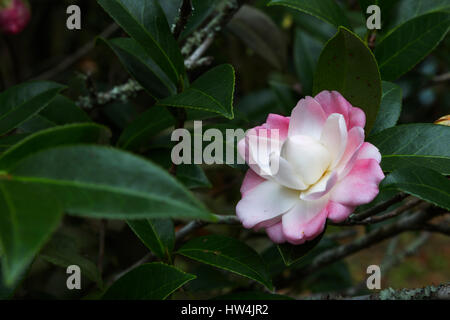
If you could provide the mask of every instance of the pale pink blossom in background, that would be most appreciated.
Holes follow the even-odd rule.
[[[31,15],[29,4],[26,0],[0,0],[0,32],[5,34],[14,35],[19,33],[26,27],[29,22]]]
[[[364,140],[365,113],[360,109],[352,106],[339,92],[322,91],[315,98],[307,97],[299,101],[289,117],[269,113],[266,123],[249,131],[245,138],[238,143],[239,154],[248,162],[250,168],[246,174],[241,189],[242,198],[237,205],[236,213],[245,228],[264,229],[273,242],[299,244],[312,239],[322,233],[327,218],[335,222],[344,221],[357,206],[373,201],[379,191],[378,186],[384,176],[380,166],[381,156],[377,148]],[[266,144],[280,146],[276,149],[267,148],[266,154],[262,154],[255,144],[263,141]],[[276,135],[270,134],[273,130],[278,130]],[[259,131],[268,131],[263,135],[259,135]],[[270,166],[275,160],[278,166]]]

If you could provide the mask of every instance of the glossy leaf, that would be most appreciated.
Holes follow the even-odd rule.
[[[202,24],[214,11],[218,5],[222,0],[192,0],[193,11],[183,31],[180,36],[180,39],[184,39],[195,30],[202,25]]]
[[[351,28],[349,21],[344,12],[338,4],[333,0],[317,0],[313,1],[307,0],[270,0],[268,3],[269,6],[274,5],[281,5],[285,6],[307,13],[325,21],[337,27],[342,26],[346,27]]]
[[[193,164],[182,164],[177,167],[176,175],[178,180],[182,182],[186,187],[190,189],[199,188],[208,188],[212,187],[211,183],[200,166]]]
[[[398,2],[397,15],[394,20],[396,25],[397,25],[414,18],[428,13],[440,11],[450,11],[450,0],[397,0]]]
[[[171,219],[148,219],[144,220],[131,220],[127,221],[128,224],[133,231],[139,238],[155,255],[161,259],[170,259],[171,253],[174,247],[175,241],[174,225]]]
[[[397,27],[390,32],[376,45],[375,52],[379,67],[382,79],[390,81],[397,79],[412,68],[430,53],[444,37],[450,26],[450,12],[433,12],[413,19],[406,22]]]
[[[28,82],[10,88],[0,94],[0,135],[6,133],[15,128],[38,113],[46,107],[64,87],[60,84],[49,82]]]
[[[325,232],[323,231],[321,235],[309,241],[307,241],[303,244],[299,245],[294,245],[287,243],[277,245],[278,249],[286,266],[289,266],[297,262],[304,256],[318,245],[323,236]]]
[[[119,58],[124,66],[128,71],[149,94],[158,99],[168,96],[176,92],[176,87],[170,80],[156,63],[152,59],[148,53],[134,40],[130,38],[118,38],[110,40],[100,39],[112,49]]]
[[[450,211],[450,180],[433,170],[423,167],[406,167],[394,171],[385,178],[381,184],[381,188],[388,190],[392,189],[402,191],[431,203]]]
[[[154,135],[167,128],[173,125],[175,121],[173,117],[167,109],[168,108],[152,107],[140,115],[131,123],[128,125],[122,133],[117,143],[118,147],[129,150],[137,150],[142,147],[149,145],[149,141]]]
[[[217,235],[210,235],[192,239],[178,250],[177,253],[198,261],[239,274],[259,282],[271,290],[272,284],[265,266],[261,258],[254,250],[244,243],[236,239]]]
[[[335,90],[341,93],[352,105],[360,108],[365,112],[366,118],[366,123],[365,130],[369,133],[375,121],[380,104],[381,98],[381,82],[376,61],[370,49],[354,34],[348,30],[341,27],[338,32],[325,46],[320,56],[315,75],[313,91],[314,95],[324,90]]]
[[[29,156],[10,167],[7,173],[10,180],[26,182],[30,186],[41,189],[50,190],[63,204],[65,209],[68,213],[95,218],[128,219],[163,218],[186,218],[211,219],[211,216],[205,208],[187,189],[161,168],[146,160],[128,153],[110,147],[90,146],[64,146],[45,150]]]
[[[172,81],[176,86],[180,79],[184,77],[184,62],[177,43],[172,35],[165,15],[157,0],[98,0],[98,2],[109,15],[136,41],[141,45],[157,64]]]
[[[303,95],[311,95],[313,87],[313,78],[318,58],[323,47],[322,43],[299,29],[297,29],[295,34],[294,45],[294,61],[296,73],[300,81],[302,87],[302,91]]]
[[[71,100],[63,95],[57,95],[48,105],[47,107],[40,112],[38,116],[42,117],[55,125],[63,125],[73,123],[81,123],[90,122],[91,120],[88,115]]]
[[[160,263],[144,264],[132,270],[123,276],[112,285],[106,292],[103,297],[104,300],[162,300],[166,298],[172,293],[191,280],[195,279],[194,275],[186,273],[174,267]]]
[[[7,170],[12,166],[22,159],[41,150],[63,145],[67,145],[79,143],[103,143],[107,141],[111,134],[108,128],[92,123],[87,123],[83,124],[73,124],[51,128],[46,130],[40,131],[34,134],[28,136],[10,148],[0,156],[0,170]]]
[[[233,101],[235,78],[233,66],[226,64],[211,69],[194,81],[190,87],[181,93],[159,101],[158,105],[198,109],[221,114],[230,120],[234,117],[233,110]]]
[[[8,180],[4,180],[4,176],[0,178],[0,242],[3,254],[2,261],[3,277],[7,286],[13,285],[18,278],[25,270],[35,255],[49,238],[52,233],[58,226],[62,217],[63,211],[56,197],[46,190],[41,189],[26,183]]]
[[[428,124],[408,124],[398,126],[384,130],[377,134],[369,137],[369,141],[379,148],[382,155],[382,160],[381,164],[384,171],[392,171],[398,168],[409,166],[420,166],[432,169],[444,174],[450,174],[450,149],[447,142],[450,141],[450,127],[440,125]]]
[[[374,126],[370,132],[371,135],[375,134],[385,129],[395,126],[399,118],[401,113],[402,103],[402,89],[398,85],[389,82],[383,81],[382,84],[382,96],[380,105],[380,109],[377,116]]]
[[[26,137],[30,135],[27,133],[23,133],[19,134],[15,134],[3,137],[0,138],[0,153],[2,153],[17,143],[26,138]]]

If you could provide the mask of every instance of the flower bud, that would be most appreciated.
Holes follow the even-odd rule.
[[[29,21],[31,16],[30,7],[27,0],[0,0],[0,32],[4,34],[14,35],[20,33],[27,25]]]

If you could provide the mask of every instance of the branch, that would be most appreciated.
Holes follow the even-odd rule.
[[[390,207],[392,205],[405,199],[408,195],[403,193],[400,193],[395,196],[389,200],[388,200],[369,209],[358,214],[352,215],[353,216],[351,218],[355,221],[360,221],[376,214],[384,211]]]
[[[182,4],[179,11],[180,11],[178,20],[173,31],[174,36],[177,40],[184,29],[188,21],[188,20],[192,13],[192,5],[191,0],[183,0]]]

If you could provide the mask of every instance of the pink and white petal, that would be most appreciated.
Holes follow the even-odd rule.
[[[359,127],[353,127],[348,133],[348,139],[346,149],[336,169],[341,179],[345,177],[349,173],[358,157],[359,151],[361,147],[364,142],[364,132],[363,128]]]
[[[334,168],[337,164],[346,150],[347,140],[347,129],[344,117],[342,114],[334,113],[327,118],[321,134],[320,140],[325,146],[329,151],[332,158],[331,168]]]
[[[323,211],[326,207],[328,201],[327,196],[323,198],[318,200],[310,201],[301,200],[291,209],[282,216],[282,225],[283,233],[287,241],[291,243],[296,244],[304,242],[306,238],[305,230],[309,222]]]
[[[281,217],[282,217],[281,215],[271,219],[263,221],[255,225],[253,228],[255,231],[259,231],[261,229],[265,229],[270,227],[276,224],[281,222]]]
[[[273,153],[270,157],[270,164],[271,176],[267,178],[270,179],[288,188],[299,190],[305,190],[307,187],[300,178],[294,170],[293,166],[281,156],[277,154]]]
[[[236,213],[245,228],[252,228],[263,221],[270,220],[290,210],[298,201],[298,192],[286,188],[272,181],[266,181],[261,183],[246,193],[238,203],[236,207]]]
[[[379,192],[378,185],[384,177],[384,175],[377,161],[373,159],[362,159],[356,161],[352,169],[347,176],[340,181],[334,188],[331,195],[331,200],[349,206],[356,206],[367,203],[373,200]]]
[[[266,228],[266,232],[269,237],[274,243],[279,244],[286,242],[286,239],[283,234],[282,228],[282,224],[283,223],[279,222],[278,223]]]
[[[322,233],[325,227],[328,213],[327,208],[323,208],[321,212],[308,222],[305,228],[304,232],[306,240],[311,240],[316,237]]]
[[[346,122],[347,128],[349,124],[349,114],[351,110],[352,106],[339,92],[335,91],[327,91],[325,90],[316,95],[314,99],[319,102],[323,109],[325,113],[326,117],[327,117],[333,113],[338,113],[343,115]]]
[[[358,155],[358,160],[361,159],[372,159],[376,160],[379,164],[381,161],[381,155],[377,147],[376,147],[370,143],[366,142],[365,141],[362,145]]]
[[[325,195],[334,187],[338,180],[338,174],[335,172],[331,172],[327,174],[308,190],[300,194],[300,199],[305,200],[316,200],[324,196]]]
[[[276,114],[269,114],[266,120],[266,125],[268,129],[272,130],[276,129],[279,130],[279,136],[280,140],[284,141],[287,138],[288,134],[289,124],[290,118]]]
[[[267,180],[256,174],[252,169],[248,169],[243,180],[240,190],[242,197],[246,193],[251,190],[258,185]]]
[[[309,136],[318,140],[322,131],[323,126],[326,120],[326,116],[320,104],[316,100],[311,97],[307,96],[299,101],[296,106],[292,111],[290,119],[288,135],[290,137],[300,135],[304,135]]]
[[[350,129],[354,127],[359,127],[364,128],[366,123],[366,118],[365,114],[363,110],[357,107],[352,107],[349,113],[349,121],[348,128]]]
[[[328,218],[334,222],[341,222],[343,221],[354,211],[355,207],[353,206],[348,206],[338,203],[339,202],[330,201],[328,204],[327,208],[328,214]]]

